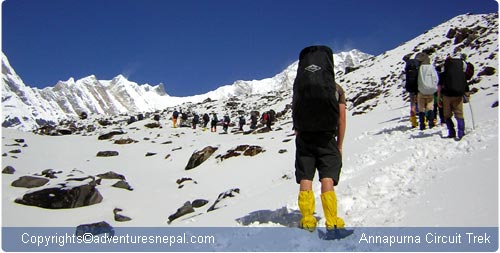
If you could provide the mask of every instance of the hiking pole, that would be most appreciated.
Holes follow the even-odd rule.
[[[472,129],[475,130],[475,124],[473,112],[470,99],[468,99],[464,94],[464,100],[467,101],[468,101],[469,106],[471,114],[472,125]]]

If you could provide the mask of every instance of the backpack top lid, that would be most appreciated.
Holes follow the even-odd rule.
[[[339,112],[338,101],[336,98],[336,88],[334,72],[333,53],[329,47],[325,46],[312,46],[304,48],[300,53],[299,58],[299,65],[297,71],[297,75],[293,85],[292,114],[294,126],[297,130],[307,132],[315,132],[336,131],[338,124]]]
[[[299,69],[303,64],[305,70],[313,73],[317,71],[322,69],[327,71],[330,70],[333,74],[333,66],[334,68],[333,59],[333,51],[327,46],[320,45],[318,46],[310,46],[305,48],[300,52],[299,59]]]
[[[418,53],[415,57],[416,61],[417,60],[422,64],[430,64],[430,59],[429,55],[423,52]]]

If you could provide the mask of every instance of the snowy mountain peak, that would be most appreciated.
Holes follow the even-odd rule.
[[[168,95],[162,82],[155,86],[144,84],[140,85],[127,79],[124,75],[120,74],[110,80],[99,80],[94,74],[77,80],[71,78],[66,81],[60,81],[53,87],[47,87],[42,90],[25,86],[21,79],[9,74],[10,82],[4,82],[23,88],[6,90],[2,95],[3,100],[11,100],[12,105],[8,110],[4,110],[3,127],[15,127],[27,130],[39,127],[39,123],[56,122],[65,118],[75,118],[83,112],[94,114],[109,115],[124,113],[133,113],[160,110],[186,102],[200,102],[208,98],[217,99],[243,95],[262,94],[282,90],[290,90],[296,73],[297,63],[296,62],[274,77],[261,80],[246,81],[242,80],[235,81],[232,85],[226,85],[208,93],[184,98],[172,97]],[[370,56],[355,50],[351,52],[342,53],[336,57],[336,67],[338,71],[344,71],[345,67],[355,65]],[[15,73],[7,60],[3,71]],[[32,94],[29,98],[24,94]]]

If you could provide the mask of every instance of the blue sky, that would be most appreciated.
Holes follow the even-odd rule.
[[[154,85],[163,82],[169,95],[184,96],[204,93],[237,80],[261,79],[274,76],[297,59],[301,48],[314,44],[326,44],[336,52],[357,48],[364,52],[377,55],[393,48],[458,15],[466,13],[489,13],[498,11],[498,3],[492,0],[420,0],[416,1],[396,0],[312,0],[306,1],[290,0],[66,0],[5,0],[2,5],[2,49],[16,71],[27,85],[33,87],[53,86],[60,80],[66,80],[72,77],[77,79],[94,74],[100,80],[109,80],[120,74],[140,84],[147,83]]]

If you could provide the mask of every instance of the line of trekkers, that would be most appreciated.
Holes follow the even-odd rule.
[[[455,138],[460,141],[465,134],[465,126],[463,108],[463,104],[470,100],[470,92],[468,82],[474,74],[474,67],[471,63],[466,61],[466,55],[462,54],[455,59],[448,55],[444,62],[435,61],[437,66],[432,66],[429,54],[433,52],[425,51],[417,53],[413,59],[410,59],[410,55],[406,55],[403,59],[406,63],[405,70],[405,87],[410,97],[410,119],[413,129],[419,126],[420,130],[424,130],[427,124],[431,129],[437,124],[437,115],[439,115],[441,125],[446,124],[448,131],[446,138]],[[453,114],[457,123],[457,130],[452,119]]]
[[[181,110],[174,109],[171,117],[174,128],[181,127],[190,127],[194,129],[198,126],[202,127],[205,132],[209,123],[210,123],[211,132],[217,132],[217,126],[221,125],[224,133],[228,133],[228,128],[235,126],[234,121],[232,124],[231,118],[227,112],[221,119],[218,118],[217,113],[213,112],[209,114],[210,113],[204,113],[200,118],[200,114],[189,112],[184,112]],[[276,114],[274,110],[270,110],[265,112],[261,116],[258,111],[251,111],[249,120],[250,122],[249,130],[254,130],[258,128],[258,124],[259,122],[264,125],[270,130],[272,125],[276,118]],[[237,119],[239,131],[244,131],[243,127],[247,124],[246,120],[244,115],[240,115]]]

